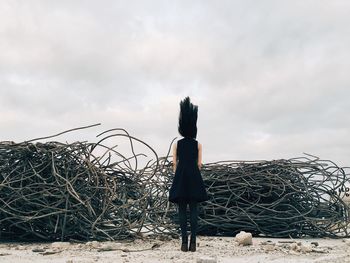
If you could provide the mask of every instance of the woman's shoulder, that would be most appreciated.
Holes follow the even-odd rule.
[[[176,141],[176,144],[180,143],[185,139],[183,138],[179,139]]]
[[[181,143],[183,141],[183,137],[182,139],[179,139],[174,142],[173,147],[176,148],[180,142]]]

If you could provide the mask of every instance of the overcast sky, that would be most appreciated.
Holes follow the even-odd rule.
[[[177,132],[179,101],[188,95],[198,107],[198,129],[197,140],[203,144],[203,163],[225,160],[268,160],[303,156],[303,152],[316,155],[323,159],[329,159],[342,166],[350,166],[350,15],[350,1],[346,0],[299,0],[251,1],[247,0],[189,1],[111,1],[30,1],[0,0],[0,140],[21,141],[57,133],[72,128],[97,123],[101,126],[59,137],[55,140],[95,140],[95,135],[104,130],[120,127],[152,146],[160,156],[165,156],[173,138],[182,138]],[[121,137],[109,143],[118,144]]]

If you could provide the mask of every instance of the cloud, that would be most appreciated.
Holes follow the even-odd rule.
[[[343,165],[349,165],[350,148],[346,136],[350,131],[348,75],[350,67],[350,35],[348,11],[350,4],[344,1],[246,1],[175,1],[106,1],[61,1],[53,3],[44,1],[3,1],[0,5],[0,106],[1,140],[23,140],[55,133],[69,128],[100,122],[104,128],[123,127],[153,146],[161,155],[165,155],[172,139],[177,136],[177,122],[180,99],[188,95],[199,105],[198,139],[203,145],[203,162],[227,159],[265,159],[299,155],[304,151],[325,156]],[[65,137],[75,139],[93,138],[100,127]]]

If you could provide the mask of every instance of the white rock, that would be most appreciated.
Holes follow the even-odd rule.
[[[197,258],[196,262],[199,263],[217,263],[217,260],[214,258],[205,256],[201,256],[203,257]]]
[[[241,245],[252,245],[252,234],[248,232],[242,231],[240,231],[235,237],[235,241],[239,243]]]

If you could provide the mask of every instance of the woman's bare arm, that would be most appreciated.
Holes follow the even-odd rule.
[[[202,163],[202,146],[199,142],[198,144],[198,168],[201,169]]]
[[[176,156],[177,152],[177,144],[176,142],[173,146],[173,169],[174,173],[176,171],[177,159],[177,154]]]

